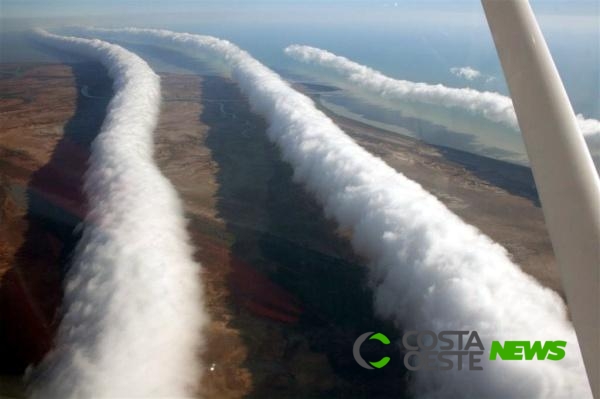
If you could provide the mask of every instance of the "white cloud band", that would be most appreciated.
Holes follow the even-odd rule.
[[[416,393],[422,397],[591,397],[590,391],[574,331],[568,320],[564,303],[556,293],[543,287],[512,262],[504,249],[474,228],[465,223],[419,185],[394,170],[359,146],[314,105],[310,99],[294,90],[276,74],[230,42],[212,37],[166,31],[133,28],[114,30],[89,29],[83,33],[129,40],[142,40],[157,45],[175,47],[188,52],[200,52],[223,61],[230,66],[232,76],[248,99],[254,110],[269,121],[268,137],[281,148],[283,158],[293,166],[295,179],[304,184],[323,206],[327,215],[335,219],[341,227],[352,231],[352,242],[356,251],[369,259],[371,285],[373,289],[377,314],[392,321],[401,329],[434,330],[477,330],[489,350],[491,340],[566,340],[568,344],[566,359],[556,362],[483,361],[484,371],[416,372]],[[426,98],[430,95],[426,86],[418,85],[408,89]],[[494,115],[501,117],[506,110],[499,106]]]
[[[76,249],[73,262],[66,278],[63,305],[65,311],[53,349],[31,375],[30,395],[34,398],[149,397],[179,397],[190,396],[199,379],[198,352],[201,341],[200,330],[206,318],[202,308],[202,290],[199,279],[199,265],[194,262],[186,231],[181,202],[168,181],[160,172],[153,160],[153,134],[159,112],[160,98],[160,79],[141,58],[118,46],[101,41],[54,35],[38,30],[36,37],[45,44],[99,61],[106,67],[113,81],[114,95],[108,107],[106,118],[93,144],[84,186],[89,205],[83,235]]]
[[[451,108],[460,108],[481,116],[493,122],[500,123],[518,131],[518,124],[511,99],[498,93],[486,91],[482,92],[469,88],[452,88],[439,84],[434,85],[390,78],[373,69],[332,53],[328,51],[313,47],[300,45],[291,45],[284,50],[287,55],[302,62],[314,64],[333,70],[355,87],[372,93],[388,100],[409,100]],[[586,140],[589,149],[597,169],[600,169],[600,121],[595,119],[586,119],[579,113],[576,118],[580,129]]]

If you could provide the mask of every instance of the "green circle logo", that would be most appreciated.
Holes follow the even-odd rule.
[[[353,347],[353,355],[357,363],[362,367],[366,369],[371,369],[375,368],[379,369],[387,365],[390,360],[390,357],[384,357],[378,361],[374,362],[366,362],[360,354],[360,349],[363,343],[367,340],[376,340],[386,345],[390,344],[390,341],[384,334],[380,333],[367,332],[359,336],[356,340]]]

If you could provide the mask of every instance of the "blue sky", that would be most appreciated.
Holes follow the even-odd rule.
[[[426,8],[432,11],[455,10],[459,9],[466,10],[480,8],[479,1],[475,0],[400,0],[396,1],[382,0],[371,1],[363,0],[263,0],[258,1],[230,0],[208,1],[186,0],[75,0],[3,0],[0,4],[3,17],[28,17],[103,15],[125,12],[141,12],[146,14],[156,12],[202,11],[204,9],[215,9],[267,7],[279,9],[284,14],[287,7],[300,6],[304,8],[309,8],[317,9],[330,6],[345,8],[358,7],[367,7],[372,9],[383,8],[389,8],[395,6],[406,9]],[[533,0],[532,5],[540,12],[570,14],[599,15],[599,2],[595,0]]]
[[[460,86],[468,84],[480,89],[507,92],[480,2],[476,0],[368,0],[271,0],[251,1],[231,0],[209,1],[175,0],[168,1],[148,0],[0,0],[0,24],[2,31],[21,30],[37,27],[56,28],[67,25],[90,25],[110,27],[127,26],[164,28],[213,35],[232,40],[272,67],[281,68],[287,65],[281,49],[292,43],[308,44],[327,49],[378,69],[391,76],[411,80]],[[590,116],[600,117],[599,100],[600,51],[599,0],[535,0],[532,4],[576,110]],[[450,67],[467,65],[499,78],[491,85],[461,81],[449,73]],[[4,39],[3,51],[10,46]]]

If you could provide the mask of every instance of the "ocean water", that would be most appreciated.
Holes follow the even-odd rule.
[[[83,3],[61,0],[52,8],[31,0],[17,3],[7,0],[0,25],[0,62],[41,62],[78,61],[65,54],[57,54],[32,44],[26,33],[31,27],[38,26],[56,30],[68,25],[89,25],[109,27],[132,26],[161,28],[211,35],[230,40],[291,81],[336,84],[312,67],[300,64],[284,55],[283,50],[289,44],[304,44],[322,48],[376,69],[393,78],[508,93],[480,2],[421,1],[380,2],[344,1],[308,2],[281,1],[243,2],[238,1],[206,2],[175,1],[168,6],[161,2],[125,2]],[[434,144],[446,146],[525,165],[527,161],[520,133],[464,113],[415,104],[388,104],[361,97],[361,92],[340,90],[321,94],[321,105],[334,112],[375,124],[400,134],[408,134]],[[581,1],[567,2],[555,0],[547,2],[534,2],[533,6],[575,110],[587,117],[600,118],[600,33],[597,3]],[[146,58],[156,70],[180,73],[220,73],[213,67],[153,46],[121,43]],[[451,73],[450,68],[469,66],[481,72],[483,78],[467,80]],[[413,119],[422,119],[424,123],[416,124]]]

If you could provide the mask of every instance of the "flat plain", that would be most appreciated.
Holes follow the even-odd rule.
[[[374,316],[371,295],[367,282],[368,263],[352,252],[347,231],[341,231],[325,216],[313,198],[293,180],[292,169],[281,159],[278,149],[267,140],[265,120],[251,112],[249,104],[232,81],[216,76],[162,74],[163,101],[156,136],[156,161],[184,200],[188,228],[205,291],[205,305],[211,318],[200,358],[207,368],[201,384],[207,397],[231,398],[248,397],[368,397],[403,396],[409,376],[393,354],[391,364],[376,374],[367,374],[354,361],[350,350],[356,337],[366,331],[381,331],[393,340],[400,335],[394,327]],[[86,209],[82,186],[90,144],[99,131],[111,93],[111,84],[103,69],[95,64],[52,65],[34,64],[2,64],[0,70],[0,301],[0,370],[3,395],[22,396],[20,378],[27,364],[38,361],[52,345],[52,337],[60,319],[61,287]],[[505,247],[521,268],[548,287],[561,292],[553,255],[529,169],[428,144],[329,113],[330,117],[361,145],[438,197],[449,209]],[[298,84],[296,88],[319,100],[306,85]],[[364,348],[375,357],[379,348]]]

